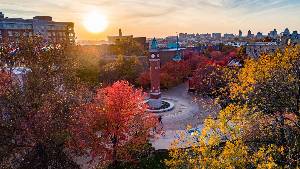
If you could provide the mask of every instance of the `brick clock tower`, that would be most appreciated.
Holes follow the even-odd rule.
[[[149,51],[150,55],[149,59],[150,69],[150,79],[151,83],[150,98],[148,103],[151,108],[159,108],[162,106],[162,102],[160,88],[160,61],[158,45],[156,39],[154,38],[151,43],[151,45]]]

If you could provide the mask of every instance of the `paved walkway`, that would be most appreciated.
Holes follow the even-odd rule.
[[[162,97],[173,102],[175,106],[173,110],[169,112],[157,113],[157,115],[162,117],[162,124],[160,125],[166,133],[161,136],[156,136],[159,138],[152,139],[151,142],[155,149],[168,149],[176,137],[178,132],[184,131],[188,125],[195,127],[202,128],[203,120],[209,116],[214,117],[219,110],[219,106],[215,105],[212,99],[207,98],[203,98],[197,97],[187,92],[187,84],[182,84],[162,93]]]

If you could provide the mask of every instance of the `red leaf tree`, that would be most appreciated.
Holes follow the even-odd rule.
[[[192,80],[192,82],[194,86],[197,91],[203,94],[207,94],[209,95],[216,94],[217,90],[225,84],[225,83],[222,77],[222,70],[220,66],[207,64],[206,66],[199,65],[198,69],[194,72]]]
[[[145,89],[151,88],[150,87],[150,76],[149,71],[144,71],[146,72],[141,73],[139,77],[138,78],[138,82],[140,86],[141,86]]]
[[[190,64],[189,61],[181,61],[179,62],[171,61],[162,66],[160,75],[161,81],[161,88],[170,88],[182,83],[183,83],[184,79],[188,77],[190,75],[191,71],[189,64]],[[138,79],[139,83],[142,87],[147,88],[150,84],[150,78],[149,71],[145,71],[147,72],[142,73]]]
[[[73,150],[77,150],[84,153],[85,150],[91,150],[92,156],[99,158],[101,165],[105,165],[110,164],[114,167],[118,166],[118,162],[135,160],[136,155],[144,150],[150,136],[150,129],[156,125],[157,119],[151,114],[146,112],[146,104],[143,104],[144,99],[144,95],[141,90],[136,90],[127,81],[118,81],[111,86],[98,90],[96,95],[92,103],[84,105],[75,110],[74,118],[70,125],[70,129],[72,137],[70,141],[70,146]]]
[[[0,72],[0,96],[6,93],[9,88],[10,88],[10,84],[11,80],[10,75],[4,72],[1,72],[1,69]]]

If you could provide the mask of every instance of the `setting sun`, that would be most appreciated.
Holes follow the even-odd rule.
[[[94,33],[98,33],[102,32],[106,29],[108,25],[108,21],[105,15],[102,14],[98,12],[94,11],[89,13],[88,13],[85,18],[83,22],[84,25],[86,29],[90,32]]]

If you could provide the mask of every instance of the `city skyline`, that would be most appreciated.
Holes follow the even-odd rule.
[[[37,2],[33,0],[24,0],[21,5],[17,0],[6,1],[0,0],[1,6],[0,10],[4,13],[6,17],[29,18],[38,15],[47,15],[52,16],[55,21],[69,21],[75,23],[75,28],[76,36],[80,39],[100,40],[105,39],[109,35],[117,35],[118,28],[122,28],[125,34],[133,34],[136,36],[159,37],[163,37],[176,34],[176,32],[198,33],[210,33],[214,32],[238,34],[238,29],[242,29],[244,36],[249,29],[254,33],[259,32],[266,34],[275,28],[281,33],[287,26],[291,31],[300,29],[300,23],[297,19],[300,13],[299,9],[300,2],[296,0],[266,0],[262,1],[256,0],[246,0],[242,1],[232,0],[191,0],[187,2],[180,0],[164,0],[160,2],[133,0],[104,0],[96,2],[89,0],[79,0],[75,1],[67,0],[43,0]],[[91,33],[84,27],[85,14],[91,11],[97,11],[106,17],[108,21],[107,29],[100,33]]]

